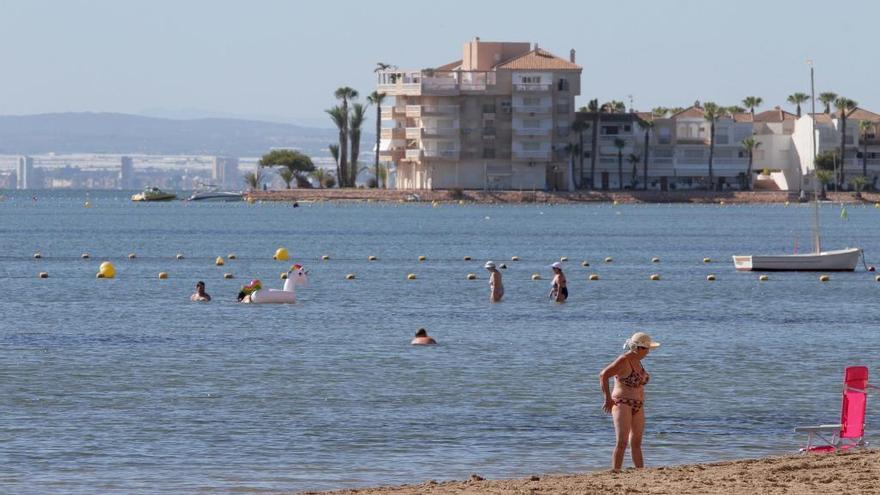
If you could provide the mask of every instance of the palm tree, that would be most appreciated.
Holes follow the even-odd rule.
[[[342,102],[340,107],[343,118],[343,127],[340,132],[340,167],[343,172],[348,171],[348,156],[349,114],[349,103],[358,97],[359,93],[352,88],[346,86],[338,88],[333,95]],[[336,119],[331,114],[331,116],[336,124]],[[346,185],[352,186],[355,184],[351,183]]]
[[[623,156],[623,149],[626,144],[624,140],[617,137],[614,141],[614,145],[618,151],[618,189],[623,190],[623,174],[622,170]]]
[[[637,166],[641,159],[638,155],[630,153],[627,158],[628,162],[632,165],[631,188],[634,191],[636,187],[637,175]]]
[[[622,101],[612,100],[601,105],[605,110],[606,113],[626,113],[626,106]]]
[[[262,168],[258,167],[255,171],[246,173],[244,175],[244,179],[246,183],[249,187],[251,191],[255,191],[260,188],[264,177]]]
[[[575,147],[578,155],[578,161],[579,171],[578,176],[580,179],[580,183],[575,186],[579,188],[583,186],[584,172],[584,133],[588,127],[588,123],[583,120],[577,118],[571,127],[571,131],[577,133],[578,137],[578,143]]]
[[[650,133],[654,127],[654,122],[640,119],[638,121],[638,125],[644,132],[644,142],[643,159],[644,163],[643,168],[643,189],[647,191],[648,183],[648,167],[650,143]]]
[[[379,184],[379,160],[381,137],[380,139],[381,129],[381,107],[382,103],[386,97],[386,93],[381,93],[374,91],[367,97],[368,103],[376,105],[376,145],[374,167],[374,171],[377,184]],[[383,65],[388,65],[379,63],[377,67],[376,71],[383,70],[388,67],[378,68]]]
[[[853,100],[843,97],[839,97],[834,100],[834,105],[839,112],[839,125],[841,134],[840,151],[839,156],[841,165],[839,179],[839,183],[841,187],[845,184],[845,156],[846,132],[847,114],[857,107],[857,103]]]
[[[673,115],[674,115],[681,112],[685,110],[685,108],[681,107],[674,107],[670,109],[669,110],[670,114]]]
[[[309,174],[318,184],[318,188],[324,188],[324,183],[329,174],[327,172],[325,169],[318,167]]]
[[[717,120],[726,114],[725,109],[712,102],[707,102],[703,105],[704,119],[710,123],[710,130],[709,153],[708,162],[709,184],[709,190],[714,192],[715,188],[713,165],[715,134],[715,125]]]
[[[278,171],[279,176],[285,184],[287,189],[291,189],[291,183],[295,177],[294,172],[292,169],[285,167],[281,167]]]
[[[832,170],[816,170],[815,173],[816,178],[821,185],[819,198],[826,199],[826,193],[827,185],[833,181],[834,177]]]
[[[346,187],[345,181],[348,173],[347,160],[347,135],[348,123],[347,110],[343,110],[342,106],[336,106],[326,111],[337,127],[339,144],[335,145],[331,145],[330,150],[337,162],[337,172],[340,183],[338,187]]]
[[[861,199],[862,195],[861,193],[864,188],[869,182],[868,178],[865,176],[857,176],[850,179],[849,183],[854,187],[856,191],[855,193],[855,197]]]
[[[600,118],[601,108],[598,103],[598,99],[593,99],[589,101],[588,110],[593,114],[592,131],[591,156],[590,183],[590,188],[595,190],[595,173],[598,156]]]
[[[755,108],[760,106],[763,101],[761,97],[753,96],[748,96],[741,101],[745,107],[749,109],[752,117],[754,119],[755,112]]]
[[[726,107],[727,114],[728,113],[732,116],[736,114],[745,113],[747,109],[741,106],[737,105],[734,105]]]
[[[332,144],[327,146],[336,165],[336,177],[341,177],[341,173],[339,159],[339,144]]]
[[[662,107],[656,107],[652,109],[652,115],[656,118],[664,118],[667,114],[669,111],[669,109],[661,106]]]
[[[859,121],[860,135],[860,139],[862,143],[862,167],[863,171],[862,176],[867,178],[867,144],[869,132],[870,134],[873,129],[873,125],[870,121],[864,120]]]
[[[824,92],[819,95],[818,99],[825,105],[824,112],[826,114],[830,114],[830,109],[831,105],[838,96],[836,93],[828,91],[830,92]]]
[[[361,129],[362,125],[366,119],[366,106],[356,103],[352,107],[349,123],[349,127],[351,147],[351,159],[350,174],[348,178],[350,187],[355,187],[359,170],[358,163],[358,158],[360,150],[360,145]]]
[[[753,157],[754,151],[760,146],[760,142],[753,136],[749,136],[742,140],[741,144],[744,150],[746,150],[748,154],[748,165],[746,175],[746,184],[748,189],[752,191],[752,177]]]
[[[787,101],[791,104],[796,105],[796,113],[798,118],[802,117],[801,116],[801,104],[804,103],[810,99],[810,96],[804,93],[798,92],[788,96]]]

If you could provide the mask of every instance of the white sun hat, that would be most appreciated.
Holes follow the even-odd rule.
[[[661,343],[653,341],[651,337],[647,333],[641,332],[637,332],[630,337],[626,342],[624,347],[629,347],[629,346],[653,349],[659,347]]]
[[[562,269],[562,264],[559,262],[555,262],[549,266],[552,268],[555,269]]]
[[[496,268],[495,262],[490,260],[485,263],[484,268],[488,269],[492,269]]]

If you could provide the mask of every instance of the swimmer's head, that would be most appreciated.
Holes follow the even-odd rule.
[[[416,333],[415,336],[416,337],[427,337],[428,335],[426,329],[422,328],[419,328]]]

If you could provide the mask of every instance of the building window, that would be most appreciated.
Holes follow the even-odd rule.
[[[523,127],[529,129],[536,129],[540,128],[540,120],[536,119],[524,119],[523,122]]]
[[[603,126],[601,129],[603,135],[618,135],[619,133],[619,127],[617,126]]]
[[[557,87],[559,91],[569,91],[569,82],[568,80],[564,78],[560,78],[558,82],[558,83]]]
[[[540,84],[541,82],[541,76],[521,76],[521,83],[524,84]]]
[[[540,143],[538,142],[528,142],[528,141],[522,143],[522,149],[525,151],[540,151]]]
[[[487,103],[482,105],[482,113],[487,114],[493,114],[496,112],[494,103]]]
[[[483,148],[483,153],[482,157],[485,159],[494,159],[495,157],[495,148]]]
[[[623,130],[625,133],[629,133],[632,132],[632,126],[628,124],[623,126]]]
[[[523,97],[523,104],[526,106],[540,106],[541,104],[541,98],[539,97]]]

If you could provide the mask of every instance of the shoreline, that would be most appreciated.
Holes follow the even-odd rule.
[[[629,493],[730,495],[826,493],[880,493],[880,449],[857,449],[851,452],[831,454],[797,454],[740,460],[657,467],[613,473],[606,471],[577,474],[560,474],[533,476],[525,478],[500,480],[485,480],[474,473],[465,481],[438,482],[430,480],[420,484],[349,489],[324,492],[307,491],[297,493],[304,495],[493,495],[539,494],[543,495],[584,494],[620,494]]]
[[[439,190],[406,190],[353,188],[349,189],[298,189],[267,191],[254,191],[244,194],[247,201],[268,201],[291,202],[297,201],[384,202],[506,204],[599,204],[603,203],[622,204],[654,204],[673,203],[698,204],[798,204],[798,193],[783,191],[740,191],[722,192],[694,191],[665,192],[653,191],[586,191],[564,192],[526,191]],[[827,192],[827,201],[837,203],[874,205],[880,202],[880,193],[863,191],[861,199],[855,197],[853,192]]]

